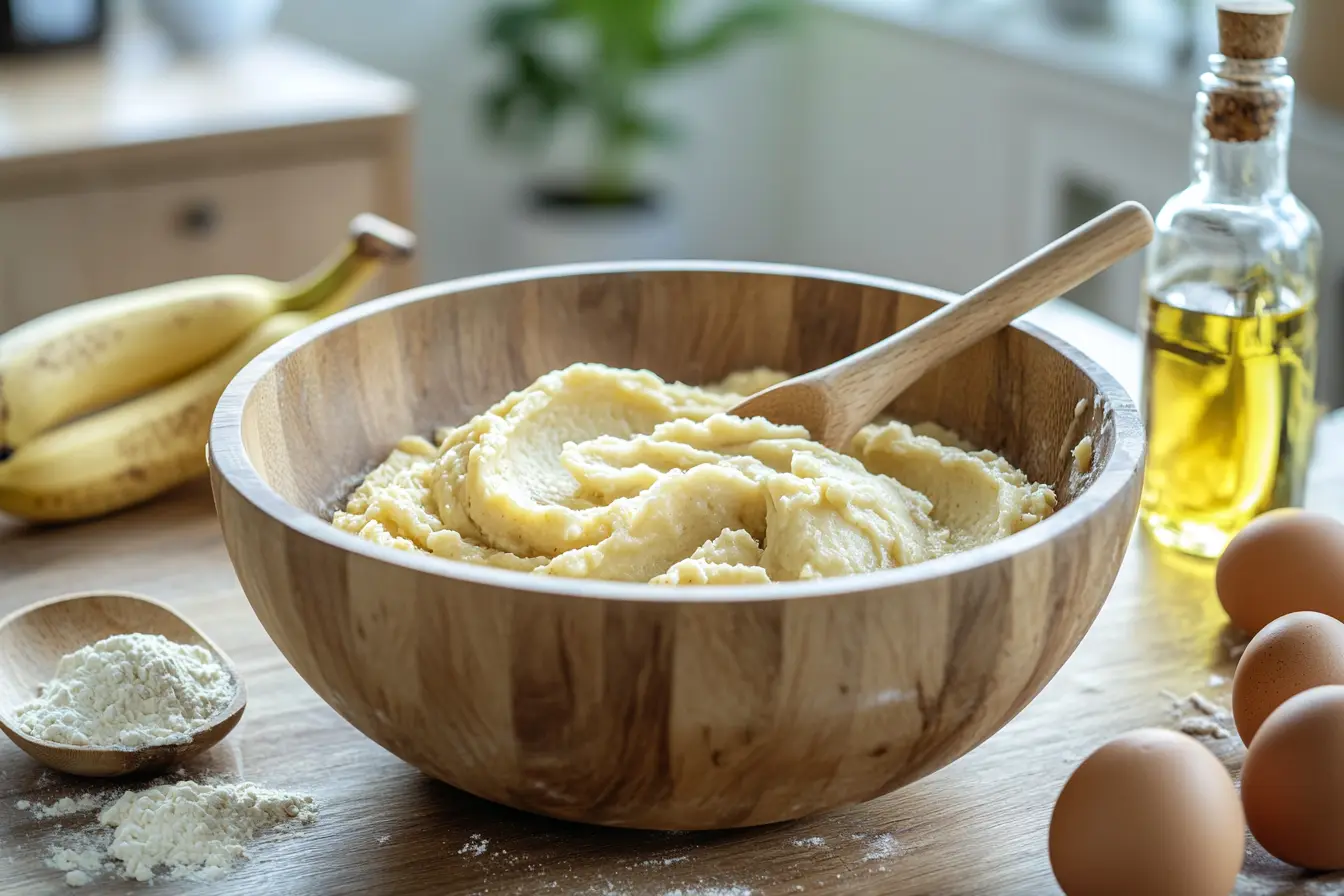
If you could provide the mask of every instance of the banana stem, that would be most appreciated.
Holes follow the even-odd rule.
[[[355,242],[351,241],[331,259],[311,273],[293,282],[281,303],[280,312],[309,311],[331,304],[338,307],[345,304],[368,282],[381,266],[381,259],[367,256],[359,252]]]
[[[402,261],[414,253],[416,240],[411,232],[375,215],[366,213],[357,216],[350,222],[350,237],[333,255],[307,275],[292,282],[281,304],[281,311],[307,311],[325,307],[328,313],[344,306],[386,261]]]

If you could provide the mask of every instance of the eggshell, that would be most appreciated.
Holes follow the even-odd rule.
[[[1288,863],[1317,871],[1344,869],[1344,685],[1328,685],[1304,691],[1289,698],[1268,716],[1249,748],[1242,769],[1241,790],[1245,813],[1252,833],[1269,853]]]
[[[1248,644],[1237,665],[1233,680],[1232,709],[1237,730],[1244,742],[1250,744],[1261,726],[1270,713],[1291,696],[1313,687],[1332,684],[1344,685],[1344,622],[1315,611],[1298,611],[1271,621]]]
[[[1096,750],[1072,773],[1056,801],[1049,828],[1049,856],[1058,884],[1068,896],[1226,896],[1232,891],[1243,861],[1245,832],[1242,808],[1231,777],[1213,753],[1189,736],[1166,729],[1144,728],[1124,734]]]
[[[1232,622],[1246,633],[1255,634],[1272,620],[1298,610],[1314,610],[1344,621],[1344,523],[1320,513],[1287,508],[1268,512],[1254,519],[1231,540],[1220,557],[1215,570],[1215,586],[1219,599]]]

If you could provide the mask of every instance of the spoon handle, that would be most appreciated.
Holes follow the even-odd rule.
[[[846,396],[854,419],[870,420],[926,372],[1000,329],[1037,306],[1072,289],[1148,244],[1155,233],[1150,213],[1138,202],[1123,202],[1009,268],[956,301],[895,334],[816,373],[829,389]]]

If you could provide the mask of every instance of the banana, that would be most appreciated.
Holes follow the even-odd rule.
[[[204,450],[215,405],[231,380],[259,352],[337,309],[341,302],[308,312],[282,312],[262,321],[238,343],[185,377],[159,389],[49,431],[19,448],[0,467],[0,511],[34,522],[55,523],[92,518],[141,503],[206,472]]]
[[[0,451],[15,449],[56,424],[177,378],[225,350],[277,310],[281,295],[271,282],[248,276],[223,276],[193,280],[85,302],[42,316],[0,336]]]
[[[34,319],[0,336],[0,461],[54,426],[169,383],[223,354],[274,314],[309,310],[336,297],[353,295],[387,258],[408,258],[415,242],[410,232],[373,215],[359,215],[351,222],[349,238],[334,256],[300,280],[283,282],[247,275],[220,275],[181,281],[81,303]]]

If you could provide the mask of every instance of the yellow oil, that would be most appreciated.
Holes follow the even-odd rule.
[[[1141,506],[1141,519],[1158,542],[1196,556],[1218,557],[1230,539],[1255,516],[1279,506],[1300,506],[1317,414],[1314,396],[1316,369],[1316,316],[1313,296],[1301,297],[1287,291],[1232,292],[1208,282],[1176,284],[1148,297],[1144,329],[1146,344],[1143,396],[1150,447]]]

